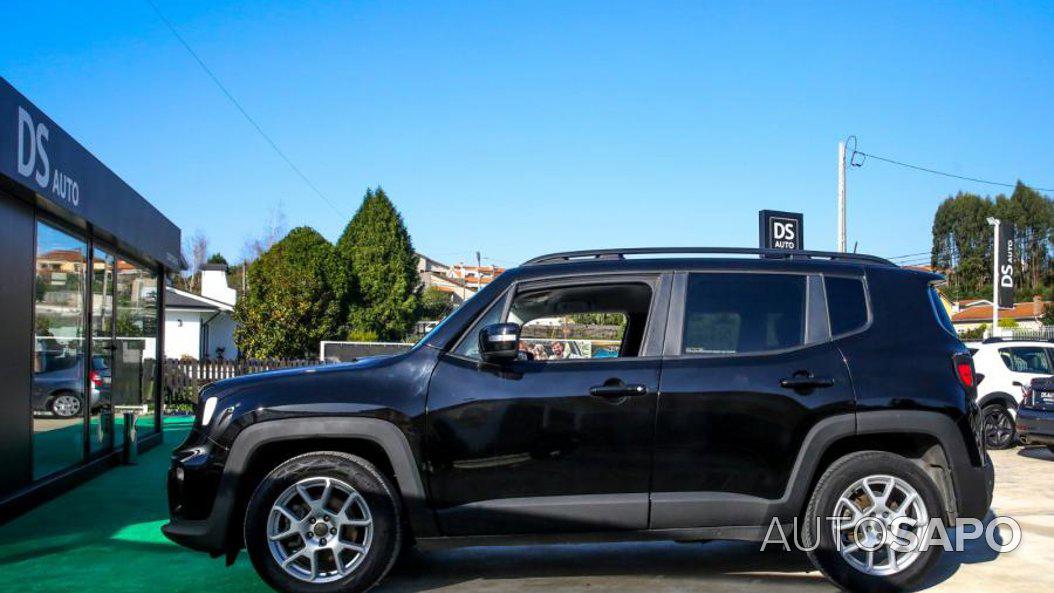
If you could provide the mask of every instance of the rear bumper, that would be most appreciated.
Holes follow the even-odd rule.
[[[1054,411],[1038,410],[1027,408],[1019,408],[1016,420],[1016,430],[1021,441],[1025,444],[1040,444],[1047,445],[1054,444]]]

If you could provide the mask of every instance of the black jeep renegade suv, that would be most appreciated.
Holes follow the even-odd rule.
[[[923,532],[928,522],[985,517],[991,498],[994,474],[980,440],[972,359],[953,331],[934,289],[939,276],[899,268],[877,257],[833,253],[693,248],[607,250],[547,255],[501,275],[404,354],[223,380],[204,388],[193,431],[174,454],[168,484],[172,519],[163,532],[179,544],[232,559],[243,546],[263,579],[278,590],[300,592],[363,591],[381,580],[405,545],[466,545],[624,539],[765,539],[775,520],[789,532],[795,521],[818,569],[849,590],[896,590],[916,585],[940,555],[939,546],[919,553],[874,536],[899,517],[901,530]]]

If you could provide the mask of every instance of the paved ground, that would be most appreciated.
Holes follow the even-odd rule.
[[[166,511],[162,481],[168,452],[183,433],[166,433],[166,445],[143,455],[138,466],[118,468],[0,528],[0,591],[43,592],[102,590],[109,592],[267,592],[243,557],[229,570],[221,562],[167,543],[158,530],[165,520]],[[810,566],[802,555],[776,551],[760,552],[754,543],[715,542],[707,544],[648,543],[464,549],[413,554],[400,562],[378,592],[477,592],[544,593],[612,591],[628,592],[697,591],[835,591]],[[933,591],[979,592],[1054,591],[1054,457],[1043,448],[994,452],[997,474],[994,511],[1014,516],[1024,529],[1024,541],[1017,551],[997,556],[978,544],[959,554],[946,554],[931,583]]]

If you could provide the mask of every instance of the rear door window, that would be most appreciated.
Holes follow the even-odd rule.
[[[831,331],[832,335],[836,336],[854,331],[863,327],[868,321],[868,310],[863,281],[859,278],[840,277],[826,276],[824,280]]]
[[[1003,348],[999,350],[1000,356],[1006,367],[1013,372],[1017,372],[1037,374],[1052,374],[1051,365],[1044,348],[1022,346],[1020,347]]]
[[[685,308],[685,322],[682,345],[684,355],[725,355],[783,350],[804,345],[805,331],[806,277],[801,275],[732,273],[701,273],[689,275]]]

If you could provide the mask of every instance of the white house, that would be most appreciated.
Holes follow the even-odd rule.
[[[165,312],[165,354],[166,358],[222,359],[234,359],[239,355],[234,339],[236,323],[232,317],[238,293],[227,285],[227,266],[223,264],[205,264],[201,270],[201,296],[171,287],[166,287]]]

